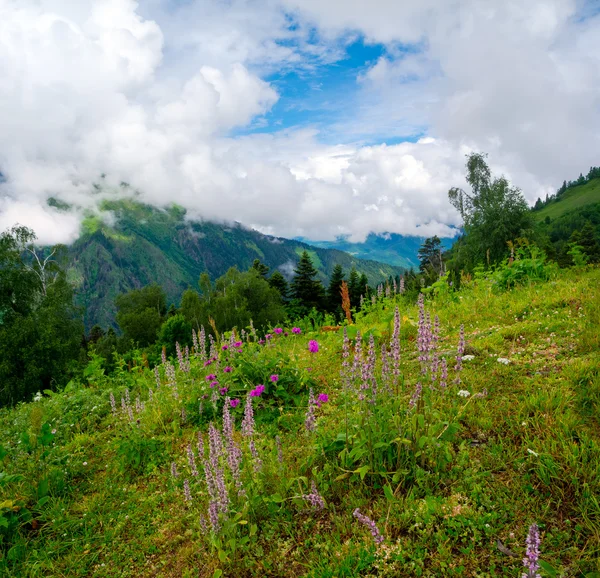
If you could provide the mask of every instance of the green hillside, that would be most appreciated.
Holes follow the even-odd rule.
[[[213,280],[222,275],[233,265],[242,270],[249,268],[257,257],[273,270],[278,269],[285,275],[290,276],[304,248],[309,250],[323,281],[329,277],[335,264],[339,262],[347,273],[353,266],[361,273],[365,273],[372,284],[378,283],[392,275],[398,275],[403,269],[386,264],[357,258],[339,250],[316,248],[301,242],[267,236],[238,224],[227,225],[204,221],[187,221],[185,210],[177,206],[163,210],[129,200],[102,202],[100,214],[90,215],[83,223],[81,237],[69,248],[71,265],[68,274],[70,279],[76,286],[77,302],[85,308],[85,324],[88,329],[96,323],[105,327],[114,323],[114,298],[120,293],[155,282],[162,286],[172,302],[177,302],[184,290],[191,286],[196,287],[200,274],[207,271]]]
[[[595,178],[584,184],[570,188],[562,195],[551,202],[539,211],[534,211],[535,218],[539,221],[545,220],[546,218],[555,219],[567,213],[591,204],[600,203],[600,178]]]
[[[523,575],[527,536],[538,529],[541,576],[594,578],[600,571],[600,353],[598,288],[600,268],[561,270],[549,282],[526,282],[516,289],[500,293],[491,278],[466,279],[460,291],[427,296],[422,311],[403,294],[384,298],[366,309],[347,330],[350,344],[341,333],[315,329],[307,321],[300,329],[282,328],[264,345],[250,336],[234,348],[219,348],[217,361],[204,362],[206,351],[192,351],[189,361],[173,359],[152,369],[141,355],[108,378],[93,358],[83,375],[60,392],[41,393],[36,401],[0,411],[0,576],[15,578],[196,578],[515,577]],[[430,330],[435,317],[435,340],[423,340]]]

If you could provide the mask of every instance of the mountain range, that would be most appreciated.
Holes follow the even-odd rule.
[[[189,220],[184,209],[177,206],[161,209],[131,200],[101,201],[97,211],[88,215],[83,222],[80,236],[69,248],[68,277],[75,287],[77,304],[84,308],[85,324],[88,329],[95,324],[106,327],[114,324],[115,311],[114,300],[118,294],[156,282],[164,288],[170,301],[177,304],[183,291],[190,287],[196,287],[201,273],[207,272],[213,280],[222,275],[231,267],[235,266],[242,270],[249,268],[255,259],[259,259],[273,270],[279,269],[289,280],[303,250],[308,251],[322,281],[326,282],[336,264],[340,264],[347,274],[353,266],[360,273],[365,273],[372,285],[403,272],[401,267],[356,257],[340,250],[315,247],[300,241],[268,236],[237,223],[229,224]]]

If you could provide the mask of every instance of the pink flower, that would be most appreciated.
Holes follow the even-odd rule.
[[[228,389],[227,387],[224,387],[220,388],[219,392],[221,395],[225,395],[227,393]]]
[[[275,383],[276,382],[277,382],[279,378],[278,375],[271,375],[270,378],[271,381]]]
[[[278,327],[277,328],[273,328],[275,329],[273,330],[275,334],[279,334],[278,335],[283,333],[283,329]]]
[[[225,344],[222,346],[222,350],[225,351],[229,348],[229,346]]]
[[[216,375],[214,374],[208,374],[205,379],[208,381],[214,380],[216,379]]]
[[[265,337],[266,340],[268,340],[272,339],[272,335],[270,334],[266,334]]]
[[[292,328],[292,333],[297,334],[301,334],[302,332],[302,331],[299,327],[296,327]]]
[[[318,395],[318,401],[322,403],[325,403],[329,401],[328,396],[328,394],[322,393]]]
[[[241,348],[243,346],[243,342],[241,341],[237,341],[232,345],[237,348]]]
[[[315,353],[319,351],[319,346],[317,341],[315,340],[310,340],[308,346],[309,350],[311,353]]]
[[[265,344],[265,340],[261,340],[263,339],[259,340],[258,342],[260,345],[264,345]]]
[[[232,368],[229,366],[227,366],[223,368],[223,372],[228,373],[232,371]]]
[[[250,391],[250,396],[253,397],[260,397],[263,392],[264,392],[265,388],[265,386],[261,384],[254,389],[255,390]]]
[[[233,408],[237,407],[239,405],[240,401],[239,399],[231,399],[230,402],[230,406]]]
[[[211,382],[210,385],[211,388],[215,388],[214,387],[219,385],[219,382],[215,380]]]
[[[212,364],[212,360],[210,359],[205,362],[204,361],[204,366],[206,367]]]

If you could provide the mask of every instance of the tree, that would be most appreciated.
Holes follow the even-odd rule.
[[[163,289],[155,283],[139,289],[117,296],[115,303],[117,310],[116,320],[123,333],[124,340],[135,344],[140,347],[145,347],[155,342],[160,328],[167,313],[166,295]]]
[[[351,305],[354,308],[358,309],[360,304],[361,289],[360,284],[360,277],[354,266],[353,266],[350,272],[349,277],[348,288]]]
[[[473,152],[466,158],[467,179],[472,191],[468,193],[459,188],[451,188],[448,194],[450,202],[458,211],[463,219],[465,232],[464,241],[458,246],[462,251],[453,251],[453,255],[464,268],[469,268],[480,262],[496,263],[501,261],[507,253],[507,242],[525,236],[533,226],[532,215],[520,189],[511,186],[504,177],[493,177],[483,154]]]
[[[344,277],[342,266],[338,264],[336,264],[333,269],[328,288],[327,293],[328,310],[340,317],[341,311],[341,288]]]
[[[175,354],[175,344],[178,343],[183,347],[191,345],[191,337],[192,327],[182,314],[177,314],[168,318],[161,326],[158,339],[160,344],[165,346],[167,353],[171,356]]]
[[[321,308],[324,300],[324,289],[320,281],[315,278],[319,272],[314,266],[306,249],[302,254],[297,266],[294,271],[295,275],[291,283],[291,287],[294,297],[299,300],[300,304],[310,310],[312,307]]]
[[[420,263],[420,272],[433,279],[440,277],[443,273],[442,246],[441,240],[436,236],[434,236],[425,240],[418,252],[418,256]]]
[[[288,299],[289,295],[289,289],[288,284],[284,276],[276,269],[268,280],[270,286],[278,291],[284,301]]]
[[[0,351],[0,405],[10,405],[29,398],[38,391],[54,388],[69,378],[73,365],[78,361],[81,351],[83,327],[78,310],[73,306],[73,291],[57,261],[52,263],[52,273],[42,280],[32,265],[31,256],[40,254],[34,246],[35,234],[25,227],[14,227],[0,235]],[[42,264],[46,257],[40,256]]]
[[[253,262],[252,268],[256,270],[264,279],[268,273],[270,269],[269,267],[262,263],[259,259],[255,259]]]
[[[597,239],[593,225],[588,220],[579,232],[579,230],[575,230],[571,236],[570,243],[581,247],[582,252],[588,257],[590,263],[596,263],[600,262],[600,246]]]

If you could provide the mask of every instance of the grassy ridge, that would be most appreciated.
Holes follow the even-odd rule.
[[[177,370],[177,398],[161,368],[161,387],[157,391],[154,373],[143,362],[109,380],[91,363],[85,384],[72,384],[63,392],[0,414],[0,436],[3,452],[0,504],[6,519],[27,509],[33,514],[3,548],[0,569],[7,576],[116,576],[195,576],[518,576],[528,525],[536,521],[542,529],[541,559],[562,576],[593,576],[600,571],[600,401],[600,303],[597,292],[600,269],[561,272],[554,280],[498,294],[487,280],[465,283],[461,293],[438,296],[426,302],[426,310],[440,318],[439,356],[448,359],[449,381],[446,390],[423,388],[424,412],[427,422],[456,425],[455,432],[443,427],[419,457],[421,438],[403,450],[414,414],[408,409],[418,381],[423,379],[416,349],[418,310],[401,297],[379,302],[348,331],[373,335],[377,348],[391,337],[395,304],[401,310],[401,377],[372,409],[359,400],[354,386],[347,392],[341,383],[342,337],[338,332],[310,333],[307,326],[301,336],[274,337],[269,346],[244,345],[242,354],[223,353],[219,371],[192,358],[190,372]],[[235,435],[243,453],[242,478],[247,497],[236,497],[232,480],[227,481],[233,506],[226,534],[233,543],[211,539],[199,520],[206,515],[207,487],[191,475],[185,452],[212,420],[220,427],[221,412],[212,415],[208,374],[214,372],[229,387],[228,396],[241,399],[255,384],[266,383],[267,392],[255,400],[256,446],[262,465],[258,474],[246,438]],[[407,461],[388,474],[361,456],[363,433],[380,432],[371,443],[385,442],[391,434]],[[307,389],[329,394],[329,401],[316,410],[316,432],[305,431]],[[465,330],[466,353],[460,386],[451,383],[461,323]],[[385,539],[379,548],[352,514],[356,507],[374,520]],[[118,408],[113,416],[108,397],[113,391],[118,404],[127,386],[130,393],[134,422]],[[327,505],[316,511],[302,496],[309,493],[313,480]],[[193,501],[184,500],[183,478],[191,479]],[[232,410],[239,433],[244,402]],[[318,354],[308,352],[308,339],[319,340]],[[389,445],[379,452],[383,463],[395,445]],[[376,411],[381,420],[369,424],[368,413]],[[135,408],[137,397],[146,404],[139,414]],[[170,475],[171,462],[176,462],[178,477]],[[276,436],[280,436],[282,458],[279,462]],[[24,475],[6,484],[6,475]],[[222,373],[227,362],[234,371]]]
[[[547,216],[551,219],[555,219],[569,212],[573,211],[590,204],[600,203],[600,179],[594,179],[585,184],[568,189],[556,202],[551,203],[539,211],[534,212],[535,219],[542,222]]]

